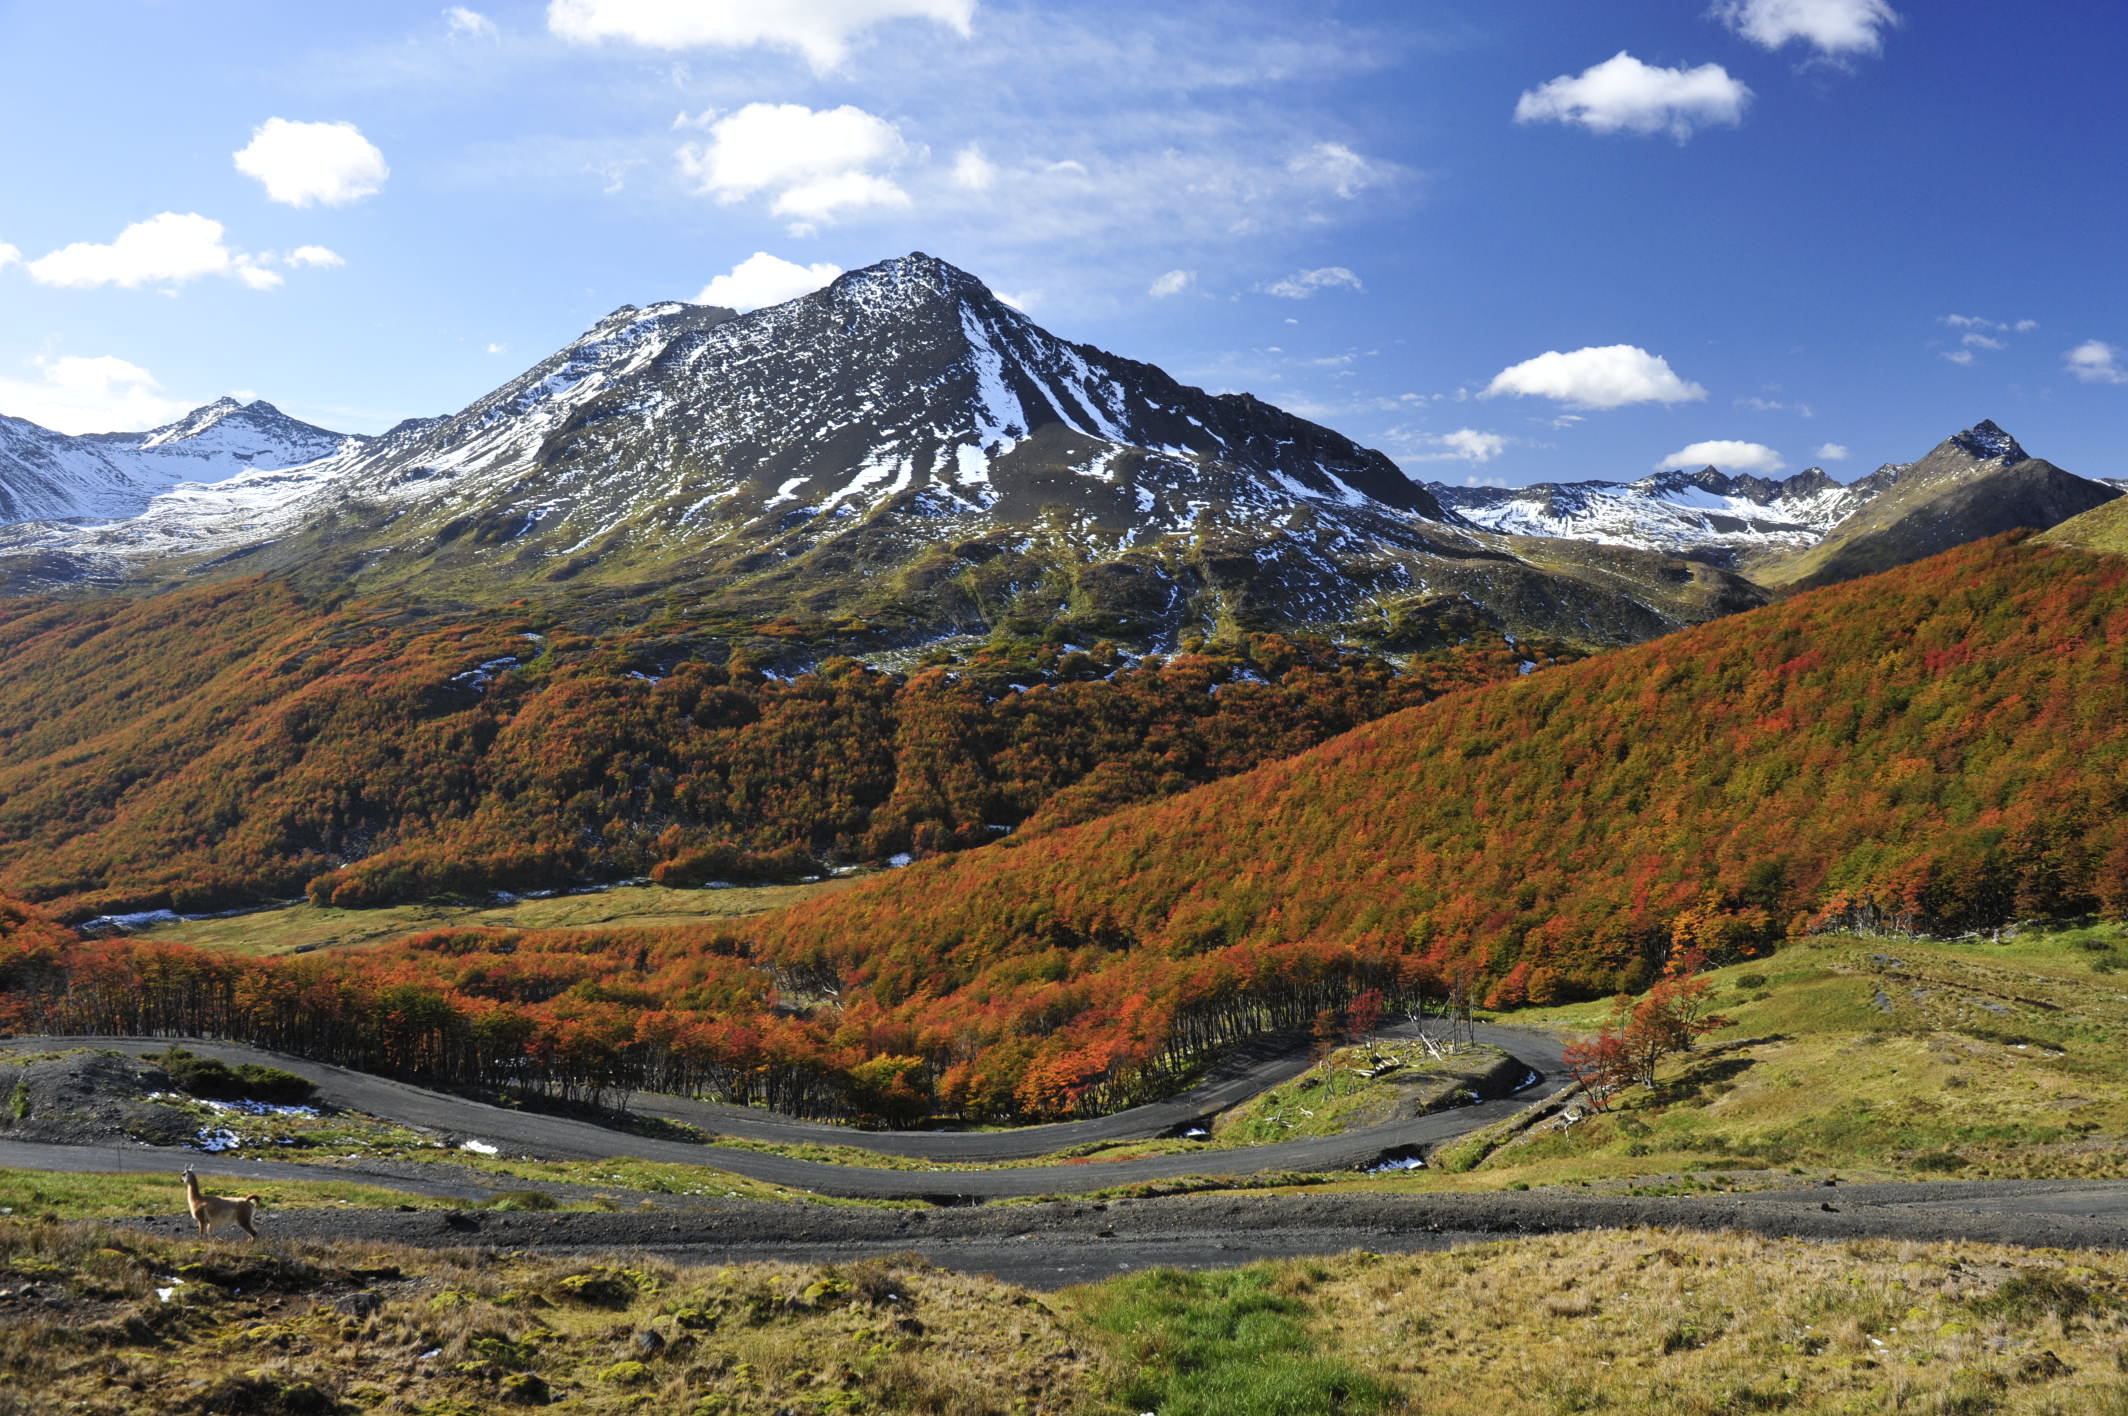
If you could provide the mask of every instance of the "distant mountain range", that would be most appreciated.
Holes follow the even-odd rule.
[[[1419,485],[1382,454],[1244,394],[1207,394],[1147,365],[1052,336],[962,270],[920,253],[848,273],[823,290],[752,314],[679,303],[619,309],[572,344],[453,416],[411,420],[376,438],[348,438],[289,419],[266,404],[216,403],[155,434],[70,438],[0,418],[0,521],[0,590],[45,593],[248,572],[473,605],[526,597],[563,603],[589,625],[640,617],[645,603],[725,636],[772,634],[800,657],[901,647],[1000,631],[1159,644],[1191,629],[1294,628],[1395,648],[1460,636],[1472,622],[1594,645],[1630,642],[1763,602],[1769,591],[1738,571],[1815,551],[1894,485],[1922,485],[1898,468],[1844,487],[1816,469],[1779,482],[1706,470],[1506,491]],[[2084,502],[2095,485],[2054,470],[2030,505]],[[1992,492],[1974,493],[1945,528],[1989,520]],[[1930,487],[1959,481],[1938,452],[1919,464]]]
[[[361,447],[367,438],[331,432],[291,418],[263,400],[247,404],[225,397],[151,432],[70,435],[53,432],[23,419],[0,415],[0,522],[109,520],[135,516],[146,510],[153,499],[181,483],[216,483],[250,471],[271,471],[297,466]]]
[[[1816,466],[1784,479],[1726,474],[1715,468],[1664,471],[1630,482],[1591,481],[1510,488],[1431,486],[1438,501],[1471,522],[1503,533],[1596,541],[1693,557],[1732,567],[1766,584],[1822,583],[1880,570],[2016,527],[2046,528],[2117,496],[2119,486],[2075,476],[2030,455],[2001,427],[1987,420],[1951,437],[1916,462],[1886,464],[1868,476],[1843,485]]]

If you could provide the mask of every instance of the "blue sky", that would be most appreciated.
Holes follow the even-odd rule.
[[[2120,433],[2128,407],[2127,7],[2105,0],[2013,7],[1973,0],[1406,0],[1402,3],[1026,4],[1003,0],[615,0],[327,5],[182,0],[0,0],[0,127],[14,135],[0,208],[0,410],[75,430],[146,425],[223,393],[265,397],[300,417],[355,432],[463,406],[620,305],[722,292],[750,300],[914,248],[963,264],[1058,333],[1150,361],[1212,389],[1245,389],[1391,452],[1418,478],[1506,482],[1636,476],[1695,447],[1742,471],[1825,464],[1849,478],[1992,416],[2038,453],[2086,475],[2128,476]]]

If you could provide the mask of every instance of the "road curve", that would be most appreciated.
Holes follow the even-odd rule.
[[[509,1151],[547,1159],[606,1159],[620,1156],[712,1167],[796,1190],[845,1198],[979,1201],[1072,1193],[1191,1176],[1238,1177],[1269,1172],[1313,1172],[1360,1167],[1392,1151],[1435,1145],[1513,1114],[1558,1076],[1557,1039],[1522,1030],[1486,1029],[1481,1040],[1513,1040],[1513,1051],[1538,1078],[1523,1094],[1330,1137],[1118,1161],[1095,1161],[994,1170],[895,1170],[828,1164],[754,1151],[637,1135],[570,1118],[512,1110],[356,1071],[234,1044],[188,1039],[26,1038],[5,1040],[5,1050],[97,1045],[134,1053],[163,1050],[177,1041],[199,1055],[274,1065],[309,1078],[328,1104],[406,1124],[489,1142]],[[753,1139],[851,1144],[928,1160],[1015,1159],[1092,1139],[1134,1139],[1157,1135],[1298,1073],[1306,1058],[1258,1058],[1173,1100],[1091,1121],[1030,1128],[1028,1133],[881,1133],[749,1114],[740,1108],[716,1107],[712,1128],[725,1135]],[[0,1167],[86,1169],[124,1155],[141,1154],[167,1165],[168,1152],[73,1146],[74,1165],[40,1164],[40,1149],[0,1140]],[[356,1166],[317,1168],[339,1178],[398,1183],[384,1176],[368,1177]],[[690,1120],[696,1114],[674,1100]]]

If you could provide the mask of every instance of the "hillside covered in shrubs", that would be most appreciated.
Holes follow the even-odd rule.
[[[1200,784],[1312,746],[1360,722],[1551,659],[1542,649],[1481,635],[1396,668],[1379,658],[1262,635],[1140,662],[1107,647],[1014,641],[904,676],[831,659],[809,674],[777,675],[773,659],[722,653],[674,619],[595,638],[565,632],[522,610],[421,615],[384,603],[319,604],[273,582],[253,581],[143,597],[0,603],[0,887],[76,918],[120,910],[214,911],[300,897],[350,908],[644,876],[675,885],[795,878],[836,865],[958,850],[1016,831],[1036,833]]]

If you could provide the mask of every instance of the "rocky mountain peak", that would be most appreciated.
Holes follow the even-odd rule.
[[[2029,456],[2015,438],[1991,420],[1983,420],[1973,427],[1953,436],[1948,442],[1977,461],[1994,461],[2009,465],[2028,460]]]

